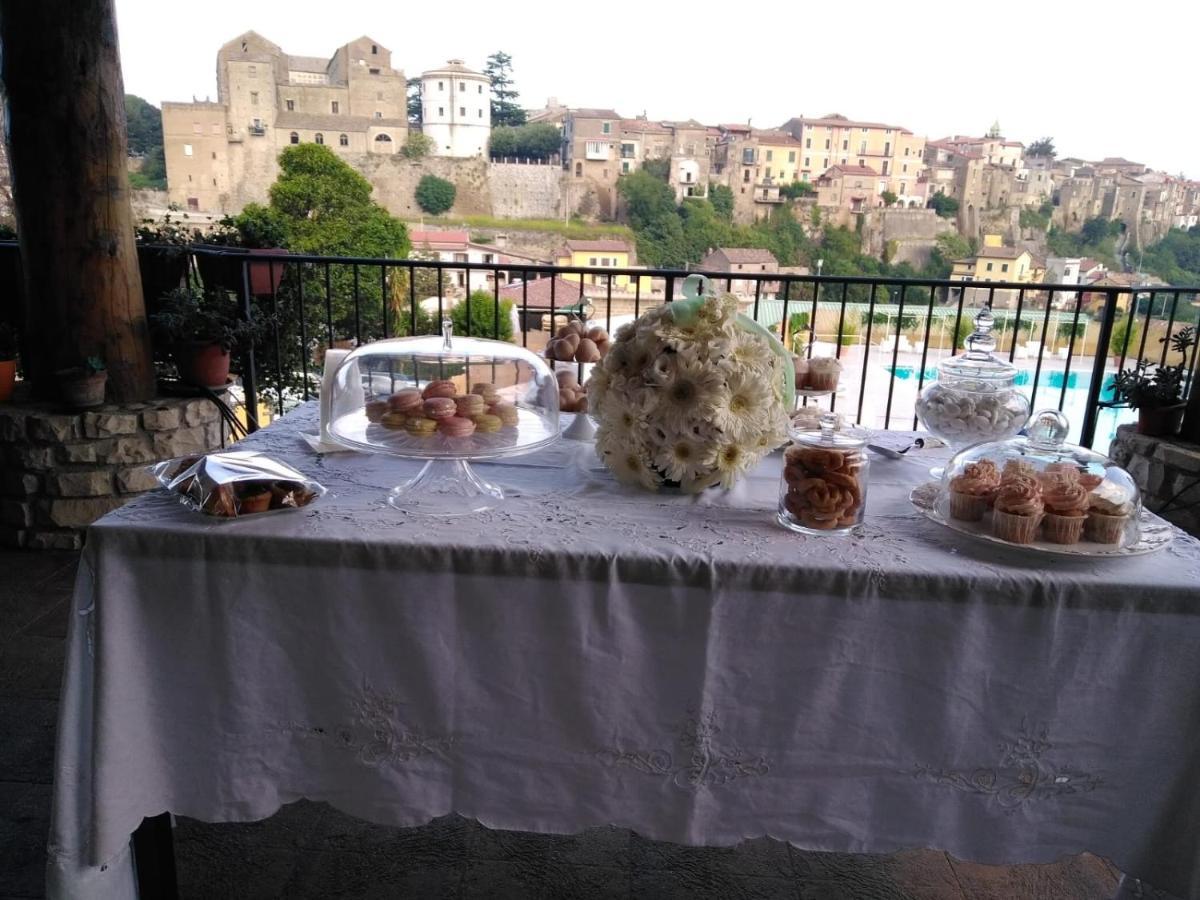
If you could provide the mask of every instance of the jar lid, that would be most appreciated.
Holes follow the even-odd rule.
[[[991,386],[999,386],[1005,382],[1012,383],[1017,371],[1016,367],[992,354],[998,344],[992,332],[995,322],[990,307],[984,306],[974,318],[975,330],[965,339],[965,353],[945,360],[938,365],[939,377],[944,376],[954,379],[974,379]]]
[[[827,411],[821,417],[818,429],[802,430],[793,431],[791,436],[795,443],[815,447],[843,449],[854,449],[864,447],[868,438],[860,432],[849,430],[837,430],[838,422],[836,414]]]

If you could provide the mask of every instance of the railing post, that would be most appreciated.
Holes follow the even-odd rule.
[[[254,340],[248,342],[244,355],[242,379],[248,433],[259,430],[258,415],[258,389]],[[243,313],[247,322],[253,322],[253,315],[250,285],[249,261],[242,260]]]
[[[1094,442],[1096,428],[1098,421],[1100,397],[1103,388],[1104,376],[1116,311],[1118,295],[1115,290],[1109,289],[1106,293],[1105,303],[1096,344],[1092,375],[1089,385],[1080,442],[1084,446],[1091,447]]]
[[[665,303],[670,303],[673,298],[674,275],[665,275],[664,290]]]

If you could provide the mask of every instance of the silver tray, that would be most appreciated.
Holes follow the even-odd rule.
[[[1157,552],[1169,546],[1173,539],[1174,529],[1169,523],[1143,509],[1136,523],[1131,522],[1120,546],[1084,541],[1071,545],[1057,544],[1040,539],[1030,544],[1016,544],[999,538],[990,533],[988,517],[980,522],[965,522],[951,518],[948,514],[948,499],[942,496],[940,485],[935,482],[927,482],[918,486],[911,491],[909,499],[913,506],[928,518],[950,529],[986,542],[1018,550],[1025,550],[1040,554],[1074,557],[1103,558],[1135,556]]]

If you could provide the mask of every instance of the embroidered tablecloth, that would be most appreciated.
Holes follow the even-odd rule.
[[[384,505],[386,490],[416,472],[419,462],[348,453],[314,456],[299,435],[317,430],[311,403],[246,441],[320,480],[330,492],[310,508],[227,523],[196,516],[164,492],[146,495],[102,519],[90,532],[78,579],[60,724],[48,882],[52,896],[127,896],[133,890],[127,840],[144,817],[167,811],[210,821],[258,820],[302,796],[378,822],[407,827],[453,811],[499,828],[568,833],[604,823],[630,827],[651,838],[718,846],[765,834],[811,849],[869,853],[928,846],[987,863],[1039,862],[1088,850],[1110,858],[1125,871],[1183,895],[1200,894],[1200,543],[1179,532],[1170,548],[1155,555],[1102,561],[1027,555],[953,533],[915,513],[906,498],[938,455],[872,461],[866,525],[856,537],[799,537],[774,523],[780,456],[769,457],[736,491],[695,498],[640,493],[617,486],[584,443],[565,441],[532,455],[477,467],[513,495],[494,511],[450,520],[410,516]]]

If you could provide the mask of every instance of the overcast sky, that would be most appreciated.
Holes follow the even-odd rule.
[[[1123,156],[1165,170],[1200,177],[1200,114],[1196,102],[1196,42],[1200,3],[1158,0],[998,4],[935,0],[916,4],[867,0],[849,6],[791,3],[763,6],[694,2],[565,5],[527,0],[431,2],[367,2],[363,0],[204,0],[201,4],[140,0],[116,0],[126,90],[155,103],[215,97],[215,56],[220,45],[247,30],[256,30],[291,54],[329,57],[337,47],[365,33],[393,51],[393,64],[411,76],[455,56],[478,69],[496,49],[510,53],[523,106],[540,108],[550,95],[571,106],[613,107],[627,118],[645,112],[653,119],[696,118],[708,124],[751,121],[756,127],[775,127],[791,116],[832,113],[904,126],[928,137],[982,133],[997,119],[1006,137],[1026,142],[1053,135],[1060,156]]]

